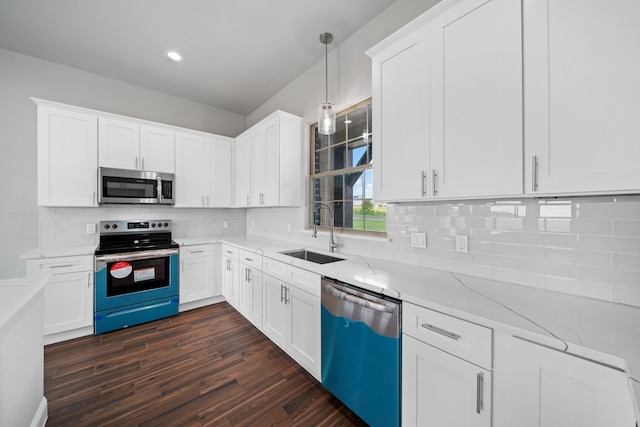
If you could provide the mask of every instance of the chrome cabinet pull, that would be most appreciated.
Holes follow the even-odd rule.
[[[246,260],[250,262],[254,261],[253,260],[253,259],[245,257],[245,261]]]
[[[206,206],[209,206],[210,205],[209,201],[209,197],[207,194],[206,199]]]
[[[438,327],[427,323],[423,323],[422,322],[421,327],[432,331],[445,336],[456,341],[460,339],[462,337],[459,335],[454,333]]]
[[[88,278],[87,287],[90,288],[92,284],[92,277],[93,273],[92,272],[88,272]]]
[[[282,285],[281,283],[281,302],[284,302],[285,298],[283,293],[284,287],[283,283]]]
[[[247,201],[246,203],[248,207],[250,204],[250,195],[247,195],[246,197]]]
[[[476,413],[480,414],[483,409],[483,394],[484,382],[483,373],[481,372],[477,374],[477,392]]]
[[[426,183],[427,179],[427,175],[425,171],[421,171],[421,193],[423,197],[426,197],[427,196]]]
[[[536,192],[538,187],[537,182],[537,156],[532,156],[532,162],[531,166],[532,170],[532,192]]]
[[[138,164],[139,160],[138,157],[135,157],[135,169],[138,169]]]
[[[251,269],[247,269],[247,282],[252,282],[252,271]]]
[[[432,195],[435,196],[436,196],[438,192],[437,187],[437,179],[438,173],[437,175],[437,170],[433,169],[432,172]]]
[[[290,301],[290,288],[285,286],[285,305],[289,303]]]
[[[141,159],[141,169],[144,170],[144,163],[145,159],[143,156]]]
[[[203,250],[194,250],[190,251],[190,254],[201,253],[205,251]]]
[[[62,268],[71,267],[74,265],[72,264],[66,264],[64,265],[52,265],[48,268]]]

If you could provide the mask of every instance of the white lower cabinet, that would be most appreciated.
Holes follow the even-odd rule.
[[[281,347],[295,360],[319,380],[321,373],[321,351],[320,276],[315,274],[265,257],[264,262],[264,290],[263,331],[270,339]]]
[[[88,255],[73,257],[61,257],[27,260],[27,275],[46,273],[51,275],[44,289],[44,326],[45,344],[52,343],[91,334],[93,330],[93,303],[94,297],[93,256]]]
[[[627,375],[622,371],[560,351],[513,337],[510,343],[510,353],[508,371],[508,388],[504,394],[505,398],[509,400],[508,411],[496,422],[496,426],[541,427],[624,427],[636,425],[633,402],[629,390]]]
[[[403,303],[402,375],[402,426],[427,426],[483,427],[492,425],[492,373],[491,369],[492,351],[492,330],[457,318],[408,303]]]
[[[222,293],[225,298],[234,308],[238,309],[239,295],[239,261],[238,263],[239,250],[232,246],[223,243],[222,254]]]
[[[427,425],[460,427],[469,426],[491,426],[491,372],[422,342],[405,334],[403,338],[402,416],[403,426],[423,426]]]
[[[263,285],[262,264],[262,256],[248,251],[240,250],[240,257],[239,297],[238,310],[250,321],[258,328],[262,330],[263,312]]]
[[[214,251],[213,244],[202,244],[185,246],[180,248],[180,273],[179,290],[180,304],[190,303],[212,297],[221,293],[221,289],[216,289],[214,258]]]

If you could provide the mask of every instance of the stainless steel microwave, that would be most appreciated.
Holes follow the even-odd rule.
[[[175,197],[174,192],[175,187],[174,182],[174,174],[161,172],[131,170],[99,167],[99,181],[98,202],[101,204],[154,204],[173,205]]]

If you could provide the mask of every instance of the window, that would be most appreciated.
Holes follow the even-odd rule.
[[[316,123],[311,128],[311,140],[310,213],[309,217],[311,222],[325,227],[330,227],[330,216],[327,209],[321,209],[314,215],[315,210],[323,203],[331,207],[335,217],[335,227],[348,231],[371,234],[386,233],[386,205],[373,205],[372,182],[372,147],[373,139],[371,123],[371,98],[338,114],[335,135],[318,135]]]

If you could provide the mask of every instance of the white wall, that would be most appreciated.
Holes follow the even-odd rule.
[[[347,253],[373,256],[404,263],[451,271],[611,301],[640,306],[640,196],[623,196],[617,197],[572,198],[544,200],[536,199],[523,200],[407,203],[389,205],[387,219],[388,239],[360,238],[339,235],[340,250]],[[364,52],[386,36],[427,9],[434,1],[405,1],[399,0],[356,34],[344,41],[339,40],[329,56],[330,74],[330,101],[344,107],[371,95],[371,63]],[[284,88],[270,100],[248,116],[248,124],[254,123],[271,111],[279,109],[303,116],[306,124],[316,123],[316,108],[324,99],[324,61],[321,61]],[[247,233],[295,242],[301,246],[327,249],[329,239],[325,233],[314,240],[306,229],[308,210],[307,206],[299,208],[251,209],[247,211]],[[428,247],[423,249],[410,248],[410,232],[427,232]],[[455,234],[469,235],[469,253],[461,254],[454,251]],[[303,143],[303,163],[308,177],[309,135]],[[293,231],[287,232],[290,223]]]
[[[0,49],[0,184],[3,192],[0,201],[0,223],[2,227],[2,238],[0,242],[0,279],[22,276],[25,272],[25,264],[17,259],[19,255],[38,246],[38,210],[36,203],[36,108],[28,97],[35,97],[174,125],[234,137],[246,129],[246,117],[179,98],[46,61]],[[66,210],[52,210],[55,222],[56,213],[66,216]],[[238,217],[244,219],[244,212]]]

